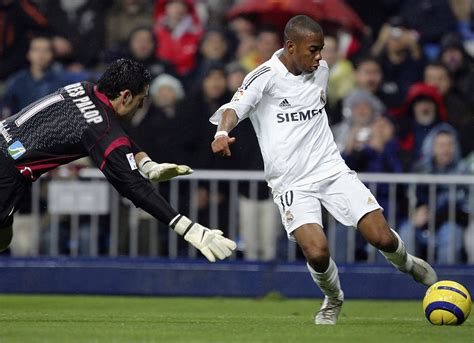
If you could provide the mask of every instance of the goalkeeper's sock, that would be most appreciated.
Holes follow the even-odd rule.
[[[344,295],[341,288],[340,283],[337,266],[336,265],[332,258],[330,258],[328,267],[326,271],[322,273],[316,272],[307,262],[307,267],[314,281],[322,291],[328,298],[333,299],[343,300]]]
[[[398,234],[395,230],[391,229],[392,232],[398,241],[397,248],[395,252],[386,252],[379,250],[384,257],[394,266],[399,270],[403,272],[406,272],[412,269],[413,263],[411,256],[407,253],[406,249],[405,244]]]

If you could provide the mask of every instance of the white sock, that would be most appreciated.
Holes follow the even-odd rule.
[[[316,272],[307,262],[307,267],[314,281],[322,291],[328,298],[342,300],[344,296],[341,288],[340,283],[337,266],[334,261],[330,258],[328,269],[322,273]]]
[[[412,268],[413,262],[410,256],[412,255],[407,254],[406,248],[404,243],[398,234],[395,230],[391,229],[394,234],[398,240],[398,245],[396,251],[391,253],[379,250],[384,257],[394,266],[399,270],[403,272],[406,272]]]

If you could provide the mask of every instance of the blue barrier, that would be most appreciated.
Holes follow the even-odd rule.
[[[314,284],[303,262],[295,263],[254,263],[231,261],[212,264],[202,260],[192,261],[139,258],[8,258],[0,258],[0,293],[84,294],[136,295],[157,296],[219,296],[242,297],[260,297],[272,292],[278,292],[287,297],[322,297],[321,293]],[[410,277],[399,272],[389,265],[367,265],[340,265],[339,270],[342,285],[347,299],[421,299],[427,287],[413,282]],[[459,282],[474,293],[474,266],[436,267],[441,279],[447,279]]]

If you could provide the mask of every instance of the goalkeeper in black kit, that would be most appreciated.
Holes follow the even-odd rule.
[[[164,181],[176,176],[189,174],[193,171],[187,166],[168,163],[157,163],[153,161],[133,143],[123,129],[120,122],[131,118],[142,105],[148,91],[151,77],[148,71],[139,63],[126,59],[120,59],[110,64],[96,84],[85,82],[68,85],[28,106],[15,115],[0,122],[0,251],[7,249],[13,236],[13,215],[23,195],[40,175],[56,167],[86,156],[90,157],[94,163],[121,195],[127,198],[161,222],[167,224],[202,253],[211,262],[228,257],[236,247],[235,242],[223,236],[221,231],[209,229],[178,213],[157,191],[150,181]]]

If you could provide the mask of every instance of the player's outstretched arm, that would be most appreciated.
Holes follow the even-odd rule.
[[[155,181],[159,182],[166,181],[177,176],[187,175],[192,173],[193,171],[189,166],[185,165],[179,165],[172,163],[157,163],[151,160],[144,152],[137,153],[135,156],[139,170],[151,181]]]
[[[213,153],[223,156],[231,156],[230,145],[236,141],[236,137],[229,137],[228,133],[236,126],[238,122],[238,118],[235,111],[232,109],[226,109],[223,113],[219,123],[217,131],[214,137],[214,140],[211,144],[211,146]]]
[[[211,230],[197,223],[195,223],[185,216],[179,214],[171,220],[169,225],[176,232],[184,237],[184,239],[190,243],[202,253],[209,261],[214,262],[218,259],[221,260],[230,256],[237,246],[235,242],[223,236],[223,232],[219,230]]]

